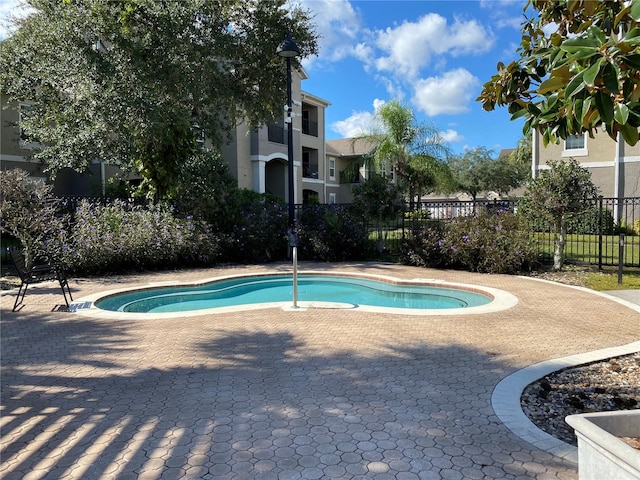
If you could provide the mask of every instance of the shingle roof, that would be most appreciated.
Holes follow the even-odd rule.
[[[359,138],[341,138],[343,139],[326,140],[326,150],[328,154],[331,154],[343,156],[359,156],[367,154],[375,147],[375,143],[372,140]]]

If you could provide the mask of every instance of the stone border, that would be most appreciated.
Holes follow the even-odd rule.
[[[494,389],[491,401],[494,411],[507,428],[524,440],[534,445],[538,448],[577,464],[578,460],[578,448],[558,439],[538,428],[524,413],[521,407],[520,398],[525,388],[530,384],[545,376],[562,369],[618,356],[634,353],[640,350],[640,340],[622,346],[612,347],[541,362],[522,369],[506,377],[498,383]]]

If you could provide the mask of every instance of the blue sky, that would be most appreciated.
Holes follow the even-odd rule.
[[[436,127],[448,141],[454,152],[480,146],[499,152],[503,148],[513,148],[522,136],[522,121],[511,122],[506,108],[487,113],[476,100],[484,83],[494,74],[499,61],[506,63],[517,58],[516,50],[519,44],[524,1],[485,0],[469,1],[327,0],[297,0],[298,4],[313,11],[318,32],[321,36],[319,56],[303,60],[303,64],[310,78],[302,83],[304,90],[332,103],[326,112],[327,139],[350,137],[360,129],[365,129],[378,104],[396,98],[412,108],[418,119]]]
[[[326,139],[347,137],[370,129],[369,123],[377,105],[392,99],[398,99],[412,108],[419,121],[436,126],[455,153],[481,145],[497,153],[502,149],[515,147],[522,134],[522,122],[511,122],[505,108],[486,113],[476,100],[484,83],[494,74],[499,61],[506,63],[517,58],[516,50],[520,41],[519,27],[523,19],[524,1],[502,0],[411,0],[290,0],[314,13],[314,19],[320,39],[318,56],[302,60],[310,79],[303,81],[303,89],[330,102],[331,106],[326,111]],[[0,18],[6,18],[8,13],[19,13],[19,0],[0,0]],[[4,29],[0,29],[0,38],[6,35]]]

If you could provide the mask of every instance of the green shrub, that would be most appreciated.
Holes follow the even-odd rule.
[[[371,252],[371,245],[368,238],[368,231],[362,216],[356,214],[354,210],[346,206],[330,205],[307,205],[303,210],[297,226],[297,232],[300,238],[299,253],[301,259],[317,261],[334,261],[361,260],[367,258]]]
[[[206,150],[200,150],[191,155],[185,163],[181,165],[173,195],[173,203],[182,216],[191,215],[196,219],[205,221],[212,225],[218,230],[223,229],[231,223],[236,209],[236,200],[239,196],[237,182],[231,174],[228,166],[220,157],[219,153]]]
[[[226,261],[250,264],[281,260],[287,257],[287,241],[288,217],[287,206],[280,200],[272,196],[246,191],[240,191],[238,199],[230,234],[226,237],[224,252],[224,257]]]
[[[601,226],[603,235],[610,235],[614,233],[614,228],[615,224],[612,212],[605,208],[594,207],[572,218],[567,221],[567,233],[572,234],[598,234],[600,231],[600,224]]]
[[[63,228],[65,221],[64,216],[58,214],[57,203],[51,192],[53,187],[30,177],[28,172],[20,169],[0,170],[0,231],[18,239],[24,250],[25,261],[28,266],[32,265],[39,257],[51,256],[57,253],[52,240]]]
[[[402,255],[404,262],[410,265],[435,268],[442,267],[446,264],[445,258],[441,253],[440,247],[444,229],[445,227],[444,222],[435,221],[427,223],[424,227],[413,229],[403,242]]]
[[[205,223],[194,221],[190,216],[185,219],[177,218],[168,206],[154,205],[143,207],[120,200],[116,200],[106,205],[93,204],[85,199],[78,205],[69,234],[61,232],[60,242],[64,244],[64,263],[72,272],[94,274],[98,273],[214,264],[218,261],[220,252],[219,240]]]
[[[612,212],[605,208],[594,207],[584,212],[568,217],[566,226],[568,234],[598,234],[600,221],[602,226],[602,233],[605,235],[612,235],[615,231],[615,224]],[[523,208],[519,209],[519,214],[523,215],[529,221],[531,230],[537,232],[553,232],[555,228],[553,220],[550,215],[545,216],[544,214],[524,204]]]
[[[536,257],[536,249],[519,217],[503,211],[495,213],[482,212],[476,215],[458,217],[437,226],[431,225],[414,234],[405,247],[405,261],[410,264],[423,266],[457,268],[476,272],[493,273],[513,273],[524,270],[533,263]]]

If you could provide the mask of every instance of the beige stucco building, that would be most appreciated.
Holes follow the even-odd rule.
[[[28,144],[21,138],[20,123],[21,112],[30,107],[28,103],[7,104],[7,99],[3,94],[0,98],[0,169],[5,170],[19,168],[30,173],[34,180],[49,182],[50,178],[43,170],[43,165],[38,161],[30,158],[32,146]],[[70,168],[64,168],[56,175],[55,180],[51,181],[53,185],[53,193],[57,195],[90,196],[104,195],[107,180],[119,173],[120,169],[96,160],[91,164],[88,173],[79,173]]]
[[[591,139],[587,133],[570,137],[566,140],[561,140],[559,144],[542,145],[541,136],[538,132],[533,134],[532,152],[532,173],[535,178],[539,171],[546,168],[549,161],[573,158],[591,172],[593,182],[597,185],[602,196],[608,198],[640,197],[640,143],[633,146],[628,145],[621,140],[616,142],[609,137],[606,132],[599,130]]]
[[[328,203],[328,198],[326,186],[329,179],[329,168],[326,161],[325,142],[325,110],[331,103],[301,89],[302,80],[308,78],[304,69],[293,71],[292,83],[293,117],[290,125],[285,121],[287,113],[284,104],[282,117],[270,124],[256,129],[249,129],[246,124],[240,124],[233,133],[232,141],[222,149],[222,157],[229,166],[240,187],[254,190],[260,193],[270,193],[284,200],[288,199],[288,166],[287,129],[292,124],[293,132],[293,146],[294,202],[298,204],[311,202]]]
[[[335,157],[327,158],[325,127],[325,110],[331,103],[301,89],[302,81],[308,77],[303,68],[292,73],[293,127],[293,149],[294,203],[343,203],[350,198],[350,189],[339,189],[340,180]],[[272,124],[253,129],[242,123],[232,132],[231,141],[222,148],[222,157],[237,180],[239,187],[255,190],[260,193],[270,193],[286,201],[288,197],[288,156],[286,111],[283,107],[282,117],[275,120]],[[1,169],[20,168],[29,171],[35,179],[50,181],[39,162],[29,159],[30,149],[20,138],[20,113],[22,108],[29,108],[27,103],[10,105],[5,109],[3,96],[0,153]],[[120,172],[117,168],[96,160],[87,173],[81,174],[66,168],[58,174],[54,182],[54,193],[60,195],[104,195],[108,179]]]

